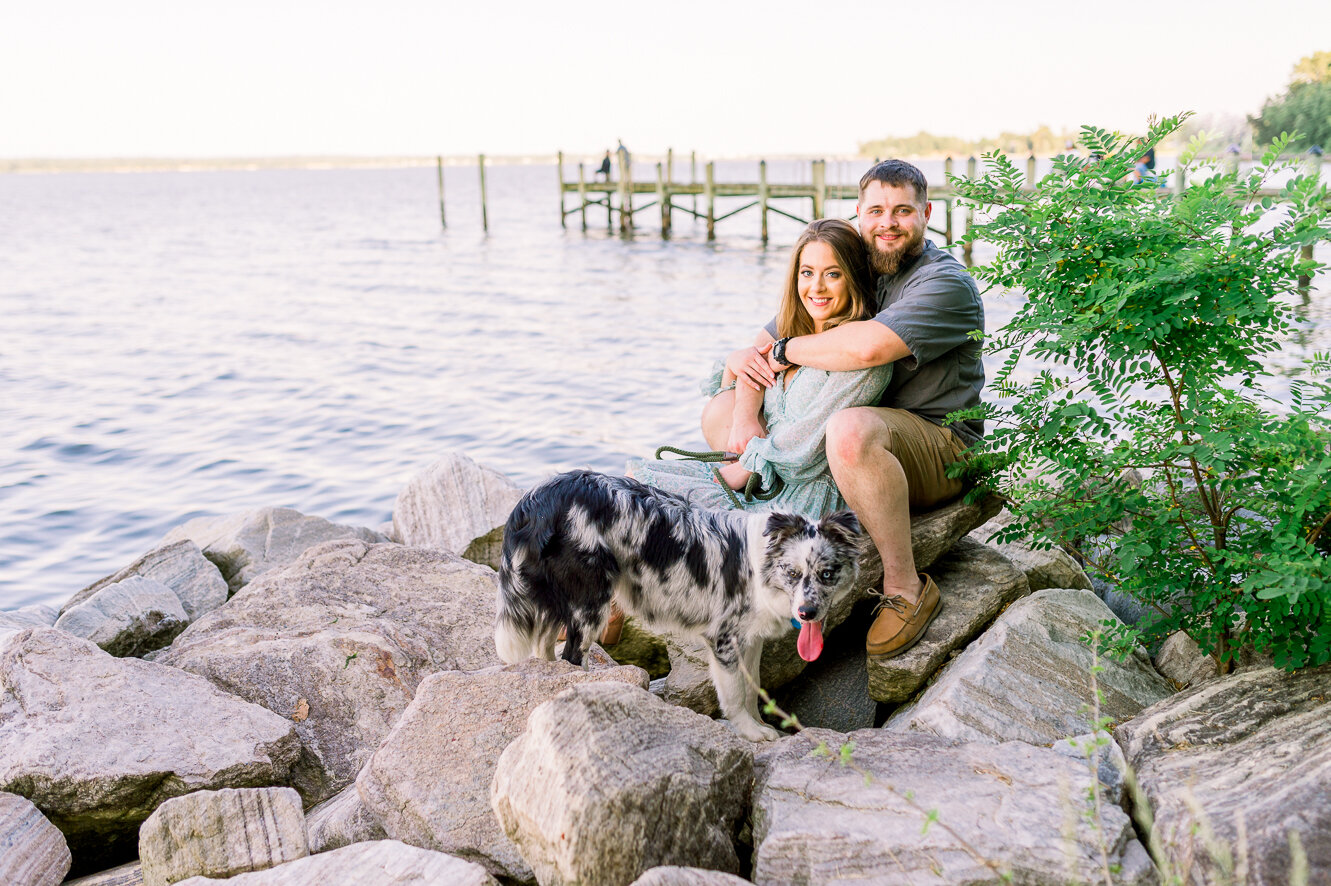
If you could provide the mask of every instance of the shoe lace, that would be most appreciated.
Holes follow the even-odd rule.
[[[905,614],[910,606],[903,596],[892,594],[894,595],[882,595],[882,598],[875,608],[873,614],[875,615],[883,609],[888,608],[892,609],[900,614]]]

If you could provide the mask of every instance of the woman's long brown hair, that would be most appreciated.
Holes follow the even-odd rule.
[[[871,315],[870,303],[873,281],[868,264],[863,241],[857,229],[848,222],[834,217],[813,221],[800,236],[793,248],[785,287],[777,313],[778,338],[812,334],[815,326],[798,294],[798,276],[803,248],[811,242],[824,242],[831,248],[836,262],[844,274],[849,301],[847,309],[840,315],[825,322],[824,329],[829,329],[848,321],[868,319]]]

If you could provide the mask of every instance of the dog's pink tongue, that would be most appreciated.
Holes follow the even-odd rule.
[[[807,662],[811,662],[817,659],[823,650],[823,639],[820,621],[802,622],[797,642],[797,649],[801,658]]]

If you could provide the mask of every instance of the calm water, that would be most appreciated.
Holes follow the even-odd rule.
[[[126,564],[187,518],[274,505],[370,527],[390,519],[394,496],[411,475],[446,450],[460,450],[526,485],[571,466],[620,471],[627,456],[647,454],[659,444],[699,445],[697,382],[716,356],[747,341],[772,311],[798,224],[773,217],[773,246],[760,246],[754,211],[720,222],[718,243],[706,244],[703,226],[678,215],[670,243],[651,231],[656,209],[642,211],[638,237],[629,243],[607,233],[604,213],[591,212],[591,231],[559,227],[553,166],[508,166],[488,169],[490,234],[481,233],[475,168],[447,169],[449,230],[439,230],[434,169],[228,172],[0,176],[0,609],[41,602],[57,605],[82,586]],[[1283,357],[1331,348],[1329,301],[1314,295],[1308,326]],[[771,164],[772,181],[807,181],[807,163]],[[988,302],[991,329],[1013,312],[1002,298]],[[859,167],[829,164],[829,181],[851,181]],[[717,168],[719,180],[754,174],[748,164]]]

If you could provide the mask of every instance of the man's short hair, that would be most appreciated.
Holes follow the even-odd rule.
[[[928,203],[927,188],[927,181],[921,171],[911,163],[897,159],[888,159],[875,165],[862,176],[859,183],[859,192],[862,199],[865,190],[870,183],[876,181],[888,186],[900,187],[910,185],[921,204]]]

